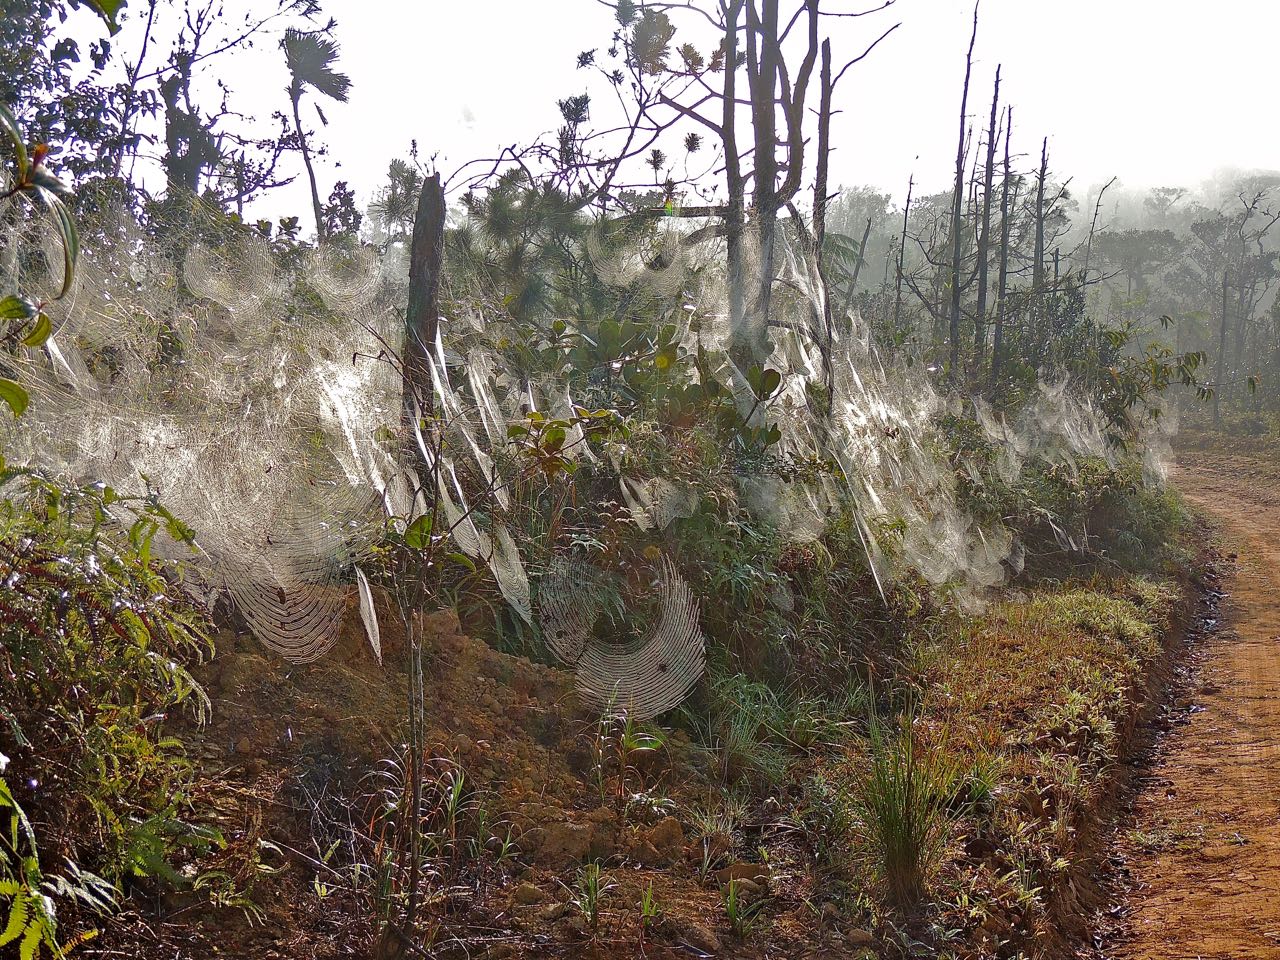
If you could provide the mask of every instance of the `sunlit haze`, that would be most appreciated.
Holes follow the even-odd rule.
[[[1077,0],[1069,5],[1023,0],[985,0],[981,6],[969,116],[982,123],[996,66],[1003,63],[1003,100],[1014,105],[1014,145],[1029,155],[1049,135],[1054,168],[1081,188],[1117,176],[1126,186],[1195,185],[1222,168],[1268,168],[1278,165],[1275,131],[1259,114],[1259,95],[1274,86],[1274,62],[1262,45],[1280,34],[1280,4],[1228,0],[1208,8],[1187,2]],[[389,0],[375,4],[337,0],[324,8],[337,22],[341,67],[353,80],[350,103],[326,106],[328,156],[319,162],[322,183],[351,181],[363,206],[391,156],[404,156],[415,138],[424,159],[436,153],[443,172],[554,128],[559,123],[556,100],[588,89],[589,76],[575,67],[578,52],[608,47],[615,24],[610,10],[594,0]],[[837,59],[854,57],[892,24],[902,26],[846,76],[838,92],[831,180],[844,186],[870,184],[900,197],[911,172],[926,189],[944,189],[951,175],[960,87],[973,10],[962,0],[899,0],[887,9],[833,25]],[[282,56],[271,39],[262,38],[253,49],[219,59],[217,77],[231,88],[233,107],[261,120],[282,107],[287,79]],[[278,214],[306,208],[306,183],[301,179],[258,202],[257,213]],[[136,48],[140,22],[134,17],[119,39],[122,50]]]

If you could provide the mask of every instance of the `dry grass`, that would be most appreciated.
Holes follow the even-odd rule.
[[[932,729],[943,731],[959,765],[968,767],[963,847],[957,849],[938,899],[938,924],[967,946],[957,956],[1011,956],[1057,934],[1060,919],[1078,909],[1071,865],[1083,853],[1082,840],[1105,812],[1110,776],[1135,725],[1179,595],[1174,586],[1143,580],[1112,580],[1061,588],[998,604],[933,651],[926,670],[923,716]]]
[[[841,846],[825,854],[845,878],[846,897],[855,898],[871,890],[888,909],[879,916],[888,929],[899,925],[938,947],[939,955],[972,958],[1049,955],[1037,943],[1056,934],[1064,897],[1074,896],[1070,864],[1079,855],[1082,827],[1104,809],[1105,790],[1141,704],[1179,595],[1173,585],[1119,578],[1013,594],[977,615],[947,622],[915,650],[910,669],[917,704],[898,736],[858,740],[821,768],[825,789],[855,797],[856,820],[844,830]]]

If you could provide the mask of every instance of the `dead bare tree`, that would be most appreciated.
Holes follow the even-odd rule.
[[[817,265],[817,281],[826,287],[823,259],[834,90],[846,73],[899,27],[893,23],[842,65],[834,59],[831,40],[822,36],[824,19],[864,17],[890,7],[896,0],[886,0],[867,10],[834,11],[818,0],[776,0],[720,0],[706,4],[660,0],[644,3],[598,0],[614,11],[618,25],[607,58],[589,50],[579,56],[579,66],[592,68],[614,92],[621,120],[589,128],[589,96],[574,97],[560,103],[566,124],[553,138],[466,164],[446,180],[446,190],[470,190],[515,167],[532,182],[558,190],[579,208],[614,217],[681,218],[692,222],[677,242],[688,248],[711,240],[724,245],[730,359],[742,370],[763,362],[771,351],[770,328],[796,325],[772,318],[780,216],[787,211]],[[801,331],[826,357],[835,335],[829,296]],[[809,175],[812,179],[813,210],[808,225],[796,203]],[[706,142],[710,143],[715,159],[699,171],[689,172],[690,159]],[[686,166],[681,172],[662,147],[681,136]],[[654,172],[648,183],[633,178],[633,170],[646,165]],[[709,26],[714,47],[705,51]]]
[[[1266,205],[1272,188],[1268,186],[1260,189],[1242,190],[1236,195],[1241,207],[1237,218],[1236,241],[1238,245],[1236,277],[1236,322],[1233,335],[1232,368],[1234,372],[1233,399],[1238,398],[1238,388],[1250,379],[1244,373],[1244,345],[1258,305],[1264,299],[1277,278],[1276,254],[1268,252],[1264,246],[1267,236],[1280,219],[1280,212],[1267,209]]]
[[[986,335],[986,318],[990,256],[991,211],[994,180],[996,142],[998,138],[997,123],[1001,68],[998,64],[995,76],[994,87],[987,138],[987,146],[984,173],[980,231],[977,249],[978,266],[977,299],[974,317],[974,365],[975,379],[980,379],[984,362]]]
[[[964,174],[967,116],[967,106],[972,68],[972,61],[978,26],[979,3],[975,2],[971,37],[966,56],[966,62],[960,109],[958,144],[957,148],[951,225],[952,253],[950,279],[950,295],[949,331],[950,353],[949,376],[954,383],[960,375],[960,340],[962,287],[960,278],[962,263],[962,208],[965,178]]]
[[[1010,209],[1011,203],[1010,187],[1012,182],[1010,145],[1011,141],[1013,108],[1010,104],[1006,109],[1001,212],[1001,235],[999,249],[999,264],[997,286],[997,305],[993,339],[990,381],[990,391],[994,394],[998,388],[1003,351],[1004,330],[1007,306],[1008,275],[1011,229]]]
[[[1092,250],[1101,208],[1102,202],[1108,189],[1116,182],[1117,178],[1113,176],[1101,189],[1096,199],[1094,211],[1086,244],[1082,273],[1083,278],[1087,283],[1092,256]]]
[[[899,243],[895,285],[895,293],[893,317],[893,324],[895,331],[899,328],[902,300],[902,289],[904,274],[905,249],[909,226],[910,210],[914,185],[914,176],[910,175],[908,189],[903,210],[903,225]]]
[[[1048,166],[1047,137],[1042,142],[1041,162],[1036,177],[1036,196],[1034,210],[1034,228],[1035,234],[1032,277],[1032,294],[1036,309],[1036,321],[1041,318],[1044,290],[1046,204],[1045,200]]]
[[[611,3],[623,28],[619,36],[635,90],[657,90],[638,111],[648,130],[668,130],[679,119],[695,124],[694,139],[709,131],[717,147],[719,183],[698,185],[714,202],[702,205],[669,205],[662,213],[703,220],[705,226],[688,234],[694,243],[717,236],[725,241],[729,325],[733,333],[729,355],[742,367],[765,358],[776,272],[774,262],[780,212],[793,208],[809,167],[805,117],[815,111],[810,102],[815,69],[819,69],[812,227],[807,238],[820,259],[825,228],[833,91],[844,75],[899,26],[894,23],[860,53],[835,70],[830,41],[820,36],[823,17],[858,17],[890,7],[892,0],[870,10],[847,13],[821,9],[820,0],[802,0],[784,21],[779,0],[723,0],[713,11],[681,3],[654,3],[637,10],[630,5]],[[698,18],[714,27],[720,38],[719,49],[708,58],[687,43],[676,46],[675,15]],[[831,317],[815,317],[813,337],[825,351],[831,342]],[[805,41],[798,59],[784,55],[784,44],[797,29],[803,29]],[[679,65],[666,62],[672,50],[679,56]]]
[[[816,167],[813,191],[812,234],[817,273],[823,285],[827,285],[824,253],[826,230],[827,208],[829,200],[828,183],[830,151],[830,132],[834,86],[831,43],[829,38],[823,40],[821,49],[820,86],[818,117],[818,141]],[[829,295],[823,297],[823,308],[822,326],[825,343],[829,345],[834,341],[833,313]],[[827,388],[827,413],[831,410],[834,399],[832,389],[833,373],[829,348],[822,351],[824,384]]]

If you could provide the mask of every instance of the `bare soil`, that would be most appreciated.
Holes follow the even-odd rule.
[[[811,881],[799,867],[806,853],[777,822],[778,812],[753,808],[744,827],[769,846],[771,860],[761,881],[772,895],[771,922],[752,943],[738,943],[726,931],[719,885],[697,878],[698,840],[667,823],[624,818],[601,804],[590,770],[589,739],[596,715],[577,704],[570,674],[495,650],[464,634],[454,614],[440,611],[424,618],[427,669],[425,743],[433,762],[464,770],[497,820],[498,835],[509,825],[517,854],[509,863],[463,874],[442,906],[432,955],[441,958],[569,958],[587,960],[640,955],[656,960],[712,955],[853,960],[875,939],[857,924],[813,914]],[[198,800],[230,845],[193,863],[189,872],[224,871],[257,909],[247,913],[239,901],[216,906],[194,892],[137,890],[101,937],[81,951],[87,958],[143,960],[331,960],[377,956],[371,899],[357,899],[321,860],[326,840],[315,846],[321,808],[339,794],[366,794],[380,760],[396,754],[406,696],[402,632],[389,605],[380,598],[386,668],[374,663],[354,609],[338,647],[320,662],[300,667],[284,663],[228,628],[220,632],[218,653],[200,676],[216,706],[212,723],[183,733],[199,775]],[[705,756],[674,731],[647,781],[688,809],[716,788]],[[566,900],[581,861],[602,860],[616,888],[608,898],[594,942],[585,936]],[[660,921],[641,941],[638,902],[649,887],[663,909]],[[755,852],[736,842],[730,864]],[[262,875],[245,867],[262,847]],[[314,880],[330,887],[320,898]]]
[[[1205,640],[1184,721],[1168,730],[1136,798],[1131,828],[1119,842],[1113,860],[1127,877],[1127,890],[1113,912],[1123,920],[1103,948],[1111,960],[1280,959],[1280,577],[1280,464],[1269,458],[1199,451],[1183,455],[1174,479],[1190,503],[1213,519],[1230,567],[1223,583],[1222,623]]]
[[[427,742],[430,752],[462,767],[516,841],[515,860],[468,877],[466,895],[443,912],[440,957],[610,958],[636,955],[642,949],[637,904],[649,885],[663,907],[663,921],[642,942],[646,957],[845,958],[903,955],[872,934],[868,916],[812,907],[821,893],[808,866],[814,857],[776,802],[753,804],[732,856],[744,869],[762,846],[768,849],[769,922],[742,942],[727,930],[717,882],[697,877],[702,844],[690,828],[658,842],[665,821],[634,823],[602,807],[589,770],[592,716],[575,703],[570,675],[493,649],[467,636],[452,615],[437,614],[428,625]],[[1159,767],[1114,766],[1119,784],[1139,777],[1134,821],[1113,855],[1131,881],[1104,935],[1106,960],[1280,956],[1280,840],[1280,773],[1272,747],[1280,737],[1280,644],[1280,464],[1197,453],[1176,478],[1192,502],[1219,520],[1226,551],[1242,557],[1227,584],[1233,598],[1221,608],[1231,624],[1189,644],[1205,664],[1160,720],[1171,730],[1158,744]],[[348,792],[397,747],[405,696],[401,646],[388,608],[382,638],[389,667],[374,664],[354,612],[342,645],[319,664],[294,668],[264,654],[254,642],[226,628],[202,678],[216,705],[212,724],[183,734],[201,776],[200,801],[231,846],[196,869],[226,870],[259,907],[255,917],[233,902],[214,909],[204,897],[139,889],[109,932],[82,951],[88,957],[162,960],[229,956],[257,960],[323,960],[373,956],[370,903],[339,887],[320,897],[315,882],[334,883],[315,843],[317,799]],[[685,811],[702,802],[718,781],[707,755],[673,732],[653,783]],[[602,859],[618,886],[606,907],[597,940],[589,942],[564,902],[580,861]],[[1063,956],[1101,895],[1085,866],[1055,893],[1054,921],[1064,936],[1041,946],[1040,956]],[[1181,647],[1168,646],[1144,689],[1134,689],[1122,741],[1162,709],[1168,667],[1179,664]],[[1109,803],[1078,825],[1079,864],[1093,863],[1114,806]],[[261,845],[269,871],[256,877],[244,867]],[[1010,716],[990,726],[994,734],[1018,727]]]

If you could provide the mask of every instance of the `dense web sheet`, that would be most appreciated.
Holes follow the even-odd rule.
[[[132,493],[151,488],[196,531],[196,553],[175,542],[160,545],[187,563],[191,589],[230,600],[263,643],[295,663],[315,660],[331,648],[348,613],[357,606],[376,656],[382,651],[370,584],[361,566],[390,522],[404,523],[436,506],[457,549],[487,567],[506,602],[523,622],[539,625],[552,652],[576,671],[584,699],[650,716],[679,704],[704,672],[705,652],[695,593],[665,556],[623,599],[618,616],[644,622],[629,640],[599,635],[609,571],[538,552],[515,495],[508,427],[532,411],[567,418],[579,403],[572,384],[545,373],[529,380],[483,344],[486,320],[479,310],[443,323],[431,366],[442,453],[423,450],[437,487],[424,492],[402,449],[402,383],[387,354],[399,347],[406,277],[403,253],[362,247],[290,251],[287,264],[266,240],[242,233],[207,242],[198,229],[179,239],[144,235],[127,215],[116,215],[89,230],[73,295],[54,306],[56,330],[45,357],[22,371],[34,401],[7,441],[7,457]],[[605,280],[656,297],[681,296],[698,323],[679,323],[680,349],[725,350],[733,338],[770,336],[774,348],[766,363],[783,378],[768,408],[756,403],[742,371],[730,368],[729,384],[743,415],[779,426],[778,456],[835,464],[828,474],[791,481],[758,469],[737,474],[738,505],[795,543],[814,542],[837,512],[850,511],[873,573],[883,584],[907,564],[931,581],[979,592],[1022,566],[1023,548],[1003,525],[978,522],[958,504],[957,473],[983,483],[978,467],[946,456],[938,422],[963,399],[940,393],[922,369],[882,362],[858,316],[840,317],[822,348],[823,288],[808,260],[783,236],[778,261],[790,293],[778,299],[768,331],[748,314],[732,329],[721,273],[690,262],[685,247],[668,236],[659,247],[623,253],[594,240],[587,250]],[[1045,384],[1015,423],[974,400],[978,424],[997,452],[995,475],[1010,484],[1036,460],[1074,469],[1082,457],[1112,457],[1097,412],[1063,381]],[[637,527],[655,537],[698,510],[700,493],[683,478],[625,472],[616,453],[593,451],[576,425],[566,439],[566,456],[615,470],[617,495]],[[1147,477],[1159,483],[1172,420],[1166,418],[1145,449]],[[891,551],[878,540],[884,519],[898,519],[902,538]],[[831,384],[829,409],[811,400],[816,383]]]
[[[373,331],[337,313],[298,315],[275,256],[264,240],[240,236],[219,252],[198,242],[187,244],[181,272],[124,216],[88,235],[73,294],[58,310],[48,361],[23,370],[34,399],[9,446],[11,458],[132,493],[152,489],[197,532],[194,556],[184,544],[160,543],[159,548],[186,561],[190,580],[207,598],[228,597],[263,643],[295,662],[313,661],[332,647],[353,598],[354,566],[379,535],[388,500],[404,499],[401,471],[378,431],[398,413],[398,384],[389,365],[377,361],[378,335],[395,335],[388,311],[368,310]],[[320,290],[362,310],[370,308],[368,254],[352,256],[357,277],[337,295],[335,281]],[[314,255],[306,273],[334,280],[340,269],[332,252]],[[180,299],[175,292],[183,283],[192,296]]]

